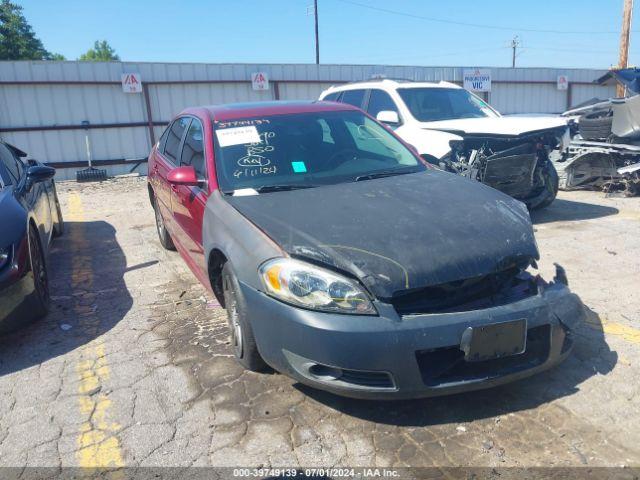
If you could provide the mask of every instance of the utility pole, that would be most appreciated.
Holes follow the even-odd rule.
[[[633,0],[624,0],[623,13],[623,17],[620,41],[620,47],[618,68],[622,69],[628,67],[628,56],[630,36],[631,25],[633,5]],[[619,83],[617,86],[617,97],[623,97],[625,93],[625,87]]]
[[[316,56],[316,64],[320,64],[319,42],[319,38],[318,15],[318,0],[314,0],[314,9],[315,31],[315,44],[316,50],[315,48]]]
[[[512,53],[512,68],[515,68],[516,64],[516,51],[517,49],[520,45],[519,37],[517,35],[512,39],[511,43]]]

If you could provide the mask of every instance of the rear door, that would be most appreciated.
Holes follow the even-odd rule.
[[[191,117],[179,117],[167,128],[166,135],[163,142],[160,143],[156,152],[156,157],[150,173],[153,177],[152,183],[156,197],[157,208],[159,208],[167,229],[173,238],[176,234],[176,227],[171,204],[171,186],[167,180],[168,172],[180,165],[180,152],[182,141],[191,121]]]
[[[173,219],[176,225],[174,238],[197,277],[206,284],[206,267],[204,257],[202,234],[202,226],[205,207],[209,193],[205,158],[203,125],[198,118],[193,117],[185,135],[181,147],[179,161],[179,166],[193,166],[196,171],[198,178],[202,180],[200,186],[171,185]]]

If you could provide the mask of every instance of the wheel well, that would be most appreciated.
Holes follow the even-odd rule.
[[[224,307],[224,300],[222,278],[222,271],[225,263],[228,261],[225,255],[219,249],[213,249],[209,255],[208,268],[208,273],[211,287],[218,302]]]

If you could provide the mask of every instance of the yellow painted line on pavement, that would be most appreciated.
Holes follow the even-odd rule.
[[[72,265],[71,280],[73,292],[82,292],[74,306],[74,313],[79,322],[79,328],[92,340],[81,348],[81,359],[76,366],[79,383],[78,387],[79,409],[83,417],[89,419],[81,424],[77,440],[79,466],[91,468],[102,467],[122,467],[124,464],[120,441],[117,435],[121,428],[119,424],[111,421],[113,406],[104,389],[110,375],[110,369],[107,363],[105,347],[102,341],[96,338],[99,333],[99,321],[94,312],[95,293],[93,293],[93,276],[91,258],[88,253],[90,246],[82,228],[72,228],[69,233],[70,250],[72,255]],[[65,219],[71,222],[85,222],[83,206],[79,193],[71,191],[69,199],[69,211]]]
[[[618,336],[631,343],[640,344],[640,329],[635,328],[618,322],[612,321],[603,316],[599,321],[591,321],[587,320],[587,324],[593,329],[598,330],[610,335]]]

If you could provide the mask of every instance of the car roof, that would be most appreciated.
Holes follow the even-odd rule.
[[[277,115],[329,111],[348,111],[359,110],[355,107],[347,104],[342,104],[333,102],[313,101],[266,101],[264,102],[234,103],[208,106],[188,108],[182,111],[180,115],[187,114],[196,114],[208,116],[213,121],[221,121],[245,118],[258,117],[267,117]]]
[[[370,79],[372,80],[367,80],[337,85],[333,85],[324,92],[341,91],[348,90],[386,87],[391,89],[400,88],[448,88],[461,89],[462,87],[456,84],[447,81],[429,82],[420,82],[408,80],[380,79]]]

